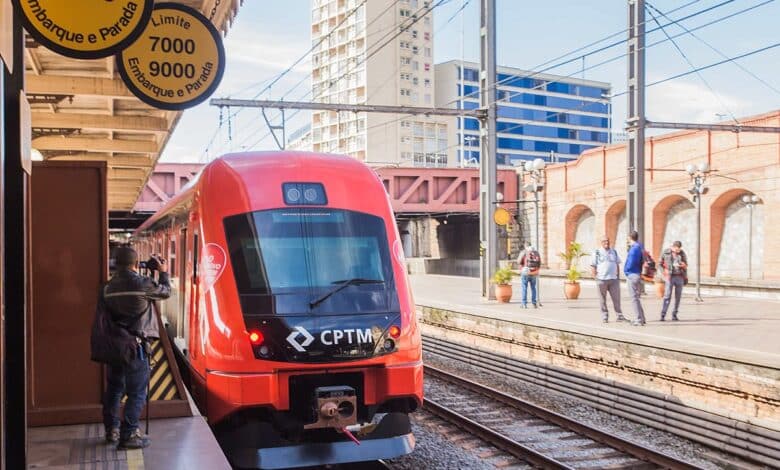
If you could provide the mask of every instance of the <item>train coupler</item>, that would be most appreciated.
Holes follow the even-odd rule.
[[[357,423],[357,407],[355,390],[351,387],[345,386],[328,386],[316,388],[314,392],[314,409],[316,417],[315,422],[304,425],[304,429],[333,428],[342,429]]]

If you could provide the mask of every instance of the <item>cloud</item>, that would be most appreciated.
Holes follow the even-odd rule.
[[[717,122],[726,115],[725,119],[731,119],[731,112],[738,118],[763,111],[755,109],[755,103],[743,99],[715,87],[716,95],[703,84],[681,81],[672,81],[648,88],[646,99],[647,106],[646,113],[649,120],[665,121],[710,123]]]
[[[297,36],[286,37],[262,31],[247,31],[243,30],[226,40],[226,54],[229,61],[234,61],[242,65],[247,65],[264,69],[263,71],[274,71],[278,72],[286,69],[305,52],[309,50],[311,46],[310,39]],[[310,58],[308,57],[295,66],[293,72],[299,74],[310,74]]]

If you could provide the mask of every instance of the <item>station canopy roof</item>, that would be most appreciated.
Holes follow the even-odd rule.
[[[108,209],[114,211],[131,211],[155,166],[183,111],[168,111],[157,109],[140,101],[126,87],[118,73],[114,57],[92,60],[69,59],[52,51],[25,34],[25,92],[31,106],[32,147],[40,151],[45,160],[107,161],[108,170]],[[217,8],[212,20],[217,29],[225,34],[244,0],[173,0],[197,9],[208,18],[216,2]]]

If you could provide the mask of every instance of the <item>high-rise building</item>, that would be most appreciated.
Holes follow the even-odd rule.
[[[317,45],[312,53],[312,100],[325,103],[433,106],[435,94],[431,2],[422,0],[312,0],[312,44]],[[446,166],[447,126],[444,120],[419,116],[413,117],[392,114],[315,111],[312,115],[311,142],[312,150],[320,152],[344,153],[371,164]]]
[[[547,162],[575,160],[584,150],[609,143],[611,122],[610,83],[526,71],[507,67],[498,67],[496,99],[498,103],[497,142],[497,164],[515,164],[520,160],[542,158]],[[436,106],[474,109],[479,107],[478,63],[449,61],[436,65]],[[476,118],[451,118],[449,136],[449,160],[452,165],[466,166],[478,163],[480,158],[479,123]],[[461,63],[465,72],[461,76]]]

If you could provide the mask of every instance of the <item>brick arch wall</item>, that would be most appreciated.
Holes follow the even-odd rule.
[[[618,227],[621,216],[625,212],[626,204],[626,200],[618,200],[610,206],[605,215],[605,233],[610,239],[613,244],[622,243],[617,238]]]
[[[679,194],[671,194],[660,200],[653,209],[652,216],[653,225],[652,226],[652,246],[650,247],[651,253],[656,259],[660,259],[660,255],[664,248],[663,243],[670,210],[678,204],[684,201],[690,202],[688,198]]]
[[[715,199],[710,206],[710,248],[709,259],[710,261],[708,275],[715,276],[717,272],[717,267],[726,219],[726,213],[729,206],[739,199],[745,194],[754,194],[750,191],[742,188],[735,188],[724,192]]]
[[[594,213],[592,209],[586,205],[582,204],[578,204],[569,209],[565,218],[565,243],[561,250],[562,251],[573,241],[575,241],[577,227],[581,217],[588,212],[592,214]]]

